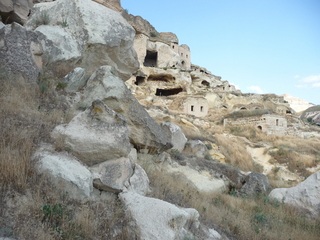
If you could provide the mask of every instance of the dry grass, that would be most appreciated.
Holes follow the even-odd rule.
[[[150,163],[151,158],[149,161],[140,162],[146,171],[149,177],[152,189],[151,196],[185,207],[191,207],[199,210],[201,222],[206,224],[207,226],[227,235],[230,239],[245,240],[257,240],[264,239],[268,240],[289,239],[293,240],[310,239],[314,240],[319,239],[320,233],[320,221],[308,218],[304,213],[279,202],[270,200],[267,196],[257,196],[254,198],[241,198],[226,194],[212,194],[200,192],[191,185],[180,175],[174,175],[166,173],[159,165]]]
[[[305,169],[313,167],[318,165],[320,161],[320,142],[318,138],[310,139],[303,139],[291,136],[283,136],[277,138],[273,143],[275,148],[270,150],[269,152],[278,163],[285,164],[287,165],[289,170],[293,172],[299,172],[302,176],[307,177],[312,174]]]
[[[215,137],[216,141],[219,146],[220,150],[222,153],[226,158],[226,162],[230,164],[239,168],[244,171],[255,171],[255,172],[259,171],[259,168],[254,163],[252,159],[250,154],[247,152],[245,143],[237,138],[231,138],[227,136],[220,134],[216,134]]]
[[[62,122],[70,121],[73,114],[72,110],[67,110],[63,107],[64,103],[62,98],[56,94],[54,85],[49,84],[41,85],[27,83],[20,79],[12,77],[11,80],[0,78],[0,132],[1,136],[0,147],[0,237],[15,237],[21,239],[43,239],[48,240],[55,239],[136,239],[135,228],[121,203],[116,198],[105,201],[89,201],[85,203],[73,200],[60,188],[55,187],[46,176],[39,175],[35,170],[35,163],[32,159],[32,155],[42,141],[51,142],[50,134],[53,128]]]

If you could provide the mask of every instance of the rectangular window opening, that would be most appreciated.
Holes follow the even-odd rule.
[[[194,109],[194,106],[192,104],[191,106],[191,110],[193,113]]]

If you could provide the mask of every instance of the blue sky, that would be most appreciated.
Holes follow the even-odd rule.
[[[173,32],[179,37],[179,44],[187,44],[191,50],[191,59],[192,63],[206,68],[214,74],[219,76],[240,88],[242,92],[286,94],[287,93],[315,104],[320,104],[320,0],[199,0],[195,1],[187,0],[178,0],[174,1],[164,0],[159,1],[135,0],[121,0],[122,7],[132,14],[141,16],[147,20],[160,32]]]

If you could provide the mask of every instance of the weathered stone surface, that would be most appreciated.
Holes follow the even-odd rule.
[[[90,78],[87,83],[85,90],[84,89],[83,101],[88,103],[95,99],[101,100],[112,109],[116,112],[124,116],[128,122],[130,142],[137,148],[147,148],[156,152],[163,151],[172,147],[172,144],[160,126],[150,117],[146,111],[133,96],[121,79],[112,73],[115,71],[109,66],[103,66],[98,69]]]
[[[136,58],[136,53],[133,48],[133,41],[135,34],[134,30],[120,14],[100,4],[90,0],[66,0],[44,3],[40,3],[35,5],[32,15],[26,25],[30,29],[35,30],[42,38],[42,43],[47,70],[57,76],[63,77],[76,67],[82,67],[86,69],[88,75],[91,75],[99,66],[108,65],[112,65],[123,79],[128,79],[134,71],[138,68],[139,64]]]
[[[47,171],[51,175],[56,178],[61,178],[66,181],[71,183],[75,186],[86,196],[90,196],[93,190],[93,176],[89,169],[79,162],[77,158],[66,152],[49,152],[42,148],[40,148],[35,155],[35,157],[38,161],[38,167],[40,172],[44,172]]]
[[[121,6],[120,0],[92,0],[103,5],[109,8],[110,8],[115,11],[120,12],[123,10]]]
[[[181,151],[183,150],[187,141],[187,139],[182,131],[179,126],[176,125],[170,122],[164,122],[159,126],[161,126],[171,141],[171,142],[173,145],[172,149],[177,149],[175,150]]]
[[[274,189],[270,192],[269,197],[277,200],[286,204],[289,204],[309,211],[311,215],[315,216],[320,217],[320,171],[318,171],[307,178],[307,179],[296,186],[291,188],[278,188]]]
[[[89,165],[93,165],[112,159],[116,159],[122,157],[127,157],[131,149],[128,136],[128,131],[126,121],[123,117],[112,110],[100,101],[95,101],[90,108],[74,117],[68,125],[60,125],[55,128],[52,135],[57,141],[61,141],[65,148],[67,148],[77,157],[83,162]]]
[[[134,166],[134,172],[132,176],[130,177],[129,181],[130,187],[129,185],[129,190],[132,190],[137,193],[144,196],[149,192],[149,179],[146,173],[142,167],[140,165],[136,164]]]
[[[243,185],[239,191],[241,193],[249,196],[261,193],[264,193],[271,189],[271,187],[266,176],[264,174],[258,173],[253,172],[246,176],[244,180],[244,184]]]
[[[34,60],[36,54],[41,54],[41,53],[32,51],[32,46],[34,47],[39,44],[37,36],[34,32],[28,31],[23,27],[16,23],[9,25],[5,25],[0,26],[0,74],[3,75],[5,74],[9,76],[13,73],[17,76],[17,74],[23,77],[30,82],[36,82],[38,78],[39,73],[39,69],[36,64]]]
[[[161,32],[160,34],[159,32],[159,37],[167,42],[172,43],[178,43],[179,41],[177,36],[175,36],[177,35],[171,32]]]
[[[86,84],[87,76],[86,78],[86,73],[85,69],[78,67],[77,67],[63,78],[62,82],[68,85],[63,89],[67,92],[71,93],[75,93],[76,92]]]
[[[147,44],[147,50],[149,51],[158,52],[157,65],[153,67],[163,68],[175,66],[175,67],[180,68],[182,67],[179,54],[172,50],[172,48],[168,45],[164,43],[160,42],[155,42],[149,41]]]
[[[188,230],[191,228],[199,228],[199,222],[198,220],[199,214],[195,209],[183,209],[164,201],[157,199],[145,197],[133,192],[124,192],[119,195],[122,202],[126,205],[128,210],[132,215],[138,225],[141,235],[141,239],[147,240],[172,240],[177,239],[183,229]]]
[[[149,37],[150,37],[151,33],[158,35],[158,33],[156,30],[148,21],[144,19],[140,16],[135,16],[131,14],[130,14],[126,11],[124,11],[123,10],[122,15],[131,25],[135,30],[137,34],[141,33]]]
[[[297,112],[301,112],[304,111],[309,108],[313,106],[315,106],[314,105],[310,103],[305,100],[292,96],[289,94],[279,95],[282,96],[283,96],[284,100],[289,104],[291,108]]]
[[[193,154],[198,157],[200,158],[204,158],[205,155],[208,150],[204,143],[202,141],[198,140],[188,140],[185,146],[184,152],[188,154]]]
[[[109,160],[91,167],[91,170],[94,174],[94,178],[101,181],[95,181],[95,187],[101,190],[108,191],[121,192],[124,188],[124,183],[129,180],[133,173],[133,166],[128,158],[118,158],[120,159]]]
[[[31,0],[1,0],[0,3],[0,15],[4,23],[9,24],[13,22],[16,22],[22,25],[25,23],[28,18],[28,16],[30,12],[30,10],[33,6],[33,1]]]

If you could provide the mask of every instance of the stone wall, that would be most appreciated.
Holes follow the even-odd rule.
[[[252,125],[265,132],[269,135],[286,135],[287,133],[287,120],[286,118],[279,115],[271,114],[266,114],[261,116],[245,117],[235,119],[229,118],[224,119],[224,126],[228,126],[247,125]]]
[[[190,49],[187,45],[183,44],[184,45],[179,46],[179,53],[181,61],[182,68],[186,70],[190,70],[191,68],[191,60],[190,60],[191,58],[190,53],[191,55]]]
[[[203,117],[207,115],[208,111],[208,102],[205,98],[199,97],[187,97],[183,103],[183,105],[184,113],[196,116],[197,117]]]

